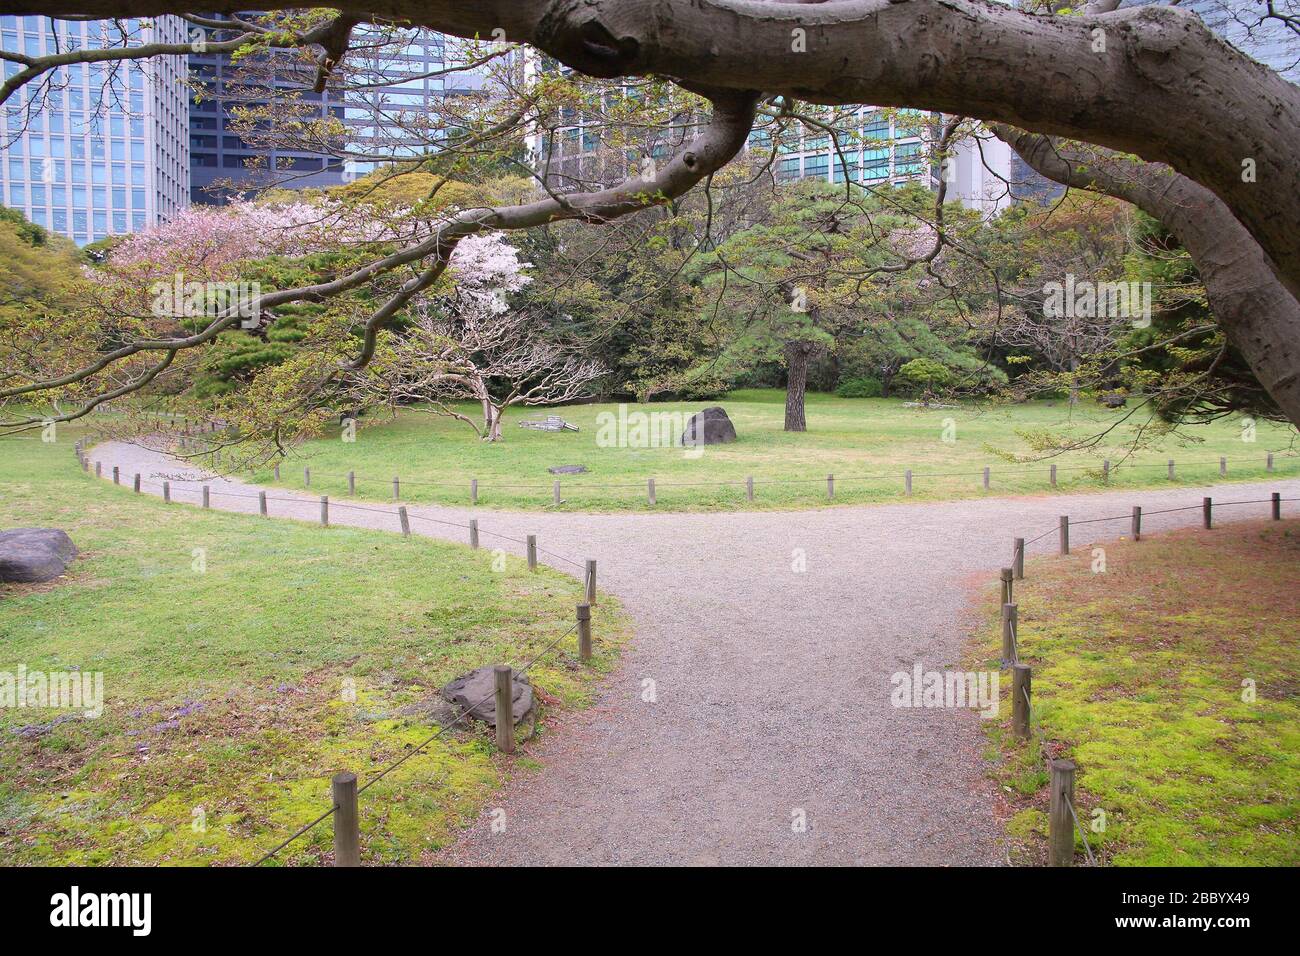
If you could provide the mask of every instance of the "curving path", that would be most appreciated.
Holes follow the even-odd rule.
[[[921,661],[927,670],[957,666],[968,632],[969,587],[990,582],[1009,560],[1011,540],[1054,529],[1060,513],[1077,520],[1198,504],[1204,494],[1221,501],[1300,496],[1300,479],[1257,484],[832,508],[818,511],[647,515],[504,512],[408,505],[411,514],[463,523],[476,516],[484,532],[539,536],[539,547],[567,556],[598,559],[600,587],[621,598],[636,625],[636,639],[591,709],[565,718],[566,727],[529,747],[546,768],[517,776],[502,798],[508,826],[495,835],[485,815],[441,859],[452,863],[632,864],[995,864],[1004,860],[982,761],[978,717],[971,711],[898,709],[889,706],[890,675]],[[203,474],[154,450],[109,442],[87,453],[109,475],[118,464],[126,486],[137,471],[148,481]],[[258,486],[207,475],[214,508],[256,513]],[[274,487],[272,515],[317,521],[319,498]],[[394,515],[339,507],[331,500],[331,523],[397,529]],[[1075,547],[1127,533],[1126,521],[1076,525],[1070,534]],[[1199,524],[1200,511],[1147,516],[1144,533]],[[1268,505],[1223,508],[1216,521],[1266,518]],[[415,520],[412,531],[464,541],[459,528]],[[173,482],[173,500],[198,502],[198,485]],[[1054,532],[1028,548],[1029,555],[1056,551]],[[655,681],[656,702],[642,700],[646,679]],[[805,554],[806,571],[794,571],[796,548]],[[808,821],[805,832],[793,832],[796,811]],[[563,571],[577,569],[541,555]]]

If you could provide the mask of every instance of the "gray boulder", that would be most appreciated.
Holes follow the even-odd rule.
[[[688,447],[735,442],[737,438],[737,434],[732,423],[723,408],[714,406],[702,410],[690,418],[681,437],[681,445]]]
[[[61,529],[21,528],[0,532],[0,582],[37,583],[51,580],[63,574],[67,566],[77,554],[77,549],[69,536]]]
[[[494,666],[486,666],[475,670],[450,682],[441,689],[441,694],[455,705],[458,713],[468,711],[469,716],[491,726],[496,727],[495,681]],[[526,675],[515,672],[512,676],[512,722],[517,724],[533,712],[536,703],[533,691]]]

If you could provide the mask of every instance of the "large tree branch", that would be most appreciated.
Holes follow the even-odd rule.
[[[353,16],[390,18],[464,37],[495,35],[534,45],[583,73],[600,77],[656,74],[674,77],[690,88],[760,89],[823,103],[904,106],[956,113],[1103,145],[1170,165],[1215,192],[1262,245],[1289,290],[1300,295],[1300,181],[1300,91],[1212,34],[1195,15],[1176,8],[1147,6],[1079,16],[1034,15],[991,0],[842,0],[813,4],[723,0],[351,0],[333,4]],[[114,16],[177,13],[185,6],[172,0],[0,0],[0,12]],[[268,9],[290,6],[271,0]]]
[[[1105,150],[1062,143],[1051,138],[998,126],[993,131],[1038,172],[1063,185],[1099,192],[1130,202],[1162,222],[1176,236],[1196,264],[1205,285],[1210,307],[1230,342],[1240,351],[1262,384],[1292,422],[1300,426],[1300,303],[1275,277],[1262,250],[1222,201],[1208,190],[1164,165],[1142,162]]]

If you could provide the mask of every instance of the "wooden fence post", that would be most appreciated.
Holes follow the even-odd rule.
[[[1008,604],[1013,603],[1013,568],[1002,568],[1000,572],[1001,592],[1001,604]]]
[[[586,564],[585,587],[585,598],[587,603],[591,605],[596,604],[596,559],[587,559]]]
[[[987,465],[983,470],[983,489],[987,491],[990,489],[990,469]]]
[[[537,546],[536,535],[527,535],[526,541],[527,549],[527,563],[529,571],[536,571],[537,565]]]
[[[827,494],[828,500],[833,500],[834,496],[834,479],[833,474],[828,474],[827,479]]]
[[[347,474],[348,486],[348,496],[355,496],[355,473],[351,469]]]
[[[135,473],[133,481],[133,491],[138,494],[141,492],[141,474]]]
[[[304,488],[310,488],[310,469],[305,467],[304,470]]]
[[[655,479],[650,477],[647,481],[647,492],[648,504],[652,506],[656,504],[656,496]]]
[[[1018,606],[1013,603],[1004,603],[1002,607],[1002,658],[1004,662],[1010,663],[1018,661],[1018,630]]]
[[[405,506],[400,506],[398,510],[399,520],[400,525],[403,536],[409,538],[411,533],[410,528],[409,517]]]
[[[470,519],[469,524],[469,538],[471,549],[479,549],[479,532],[477,519]]]
[[[1167,464],[1168,476],[1169,481],[1175,481],[1175,463],[1173,459],[1169,459]]]
[[[320,496],[320,522],[321,526],[326,527],[328,526],[328,496]]]
[[[263,516],[268,516],[267,496],[265,491],[259,491],[259,514]]]
[[[1142,511],[1141,506],[1134,506],[1132,510],[1132,536],[1134,541],[1141,541],[1141,533]]]
[[[1226,457],[1220,457],[1219,464],[1219,472],[1220,476],[1226,476],[1227,472],[1227,461]]]
[[[578,638],[579,658],[583,661],[589,661],[592,655],[591,614],[590,604],[582,603],[577,605],[576,616],[578,631]]]
[[[1269,473],[1274,471],[1274,456],[1272,452],[1267,453],[1266,465],[1266,469]]]
[[[1067,760],[1053,760],[1050,765],[1049,852],[1049,866],[1060,867],[1073,865],[1075,831],[1071,808],[1074,798],[1075,764]]]
[[[206,509],[210,507],[210,490],[209,486],[205,485],[202,488],[202,507]]]
[[[553,483],[553,505],[557,507],[561,505],[561,484],[560,480],[555,480]]]
[[[746,486],[747,500],[751,502],[754,500],[754,480],[752,476],[746,478]]]
[[[392,484],[393,492],[393,500],[395,501],[400,500],[400,482],[398,476],[394,476]]]
[[[1110,463],[1109,459],[1103,460],[1102,471],[1102,477],[1103,483],[1109,484],[1110,468]]]
[[[471,479],[470,486],[470,493],[471,505],[476,505],[478,501],[478,483],[477,479]]]
[[[904,476],[905,480],[905,496],[912,496],[912,482],[913,474],[911,469],[907,469]]]
[[[1272,520],[1276,521],[1281,519],[1281,493],[1274,492],[1271,496],[1272,516]]]
[[[102,463],[97,461],[95,464],[95,474],[96,478],[100,478],[102,470]]]
[[[1013,699],[1012,716],[1013,734],[1022,739],[1028,739],[1030,735],[1031,667],[1018,661],[1012,668],[1012,695]]]
[[[1212,499],[1209,497],[1203,497],[1203,521],[1204,529],[1209,530],[1212,528]]]
[[[1025,538],[1015,538],[1013,542],[1013,564],[1014,576],[1016,580],[1024,580],[1024,575],[1025,543]]]
[[[1068,555],[1070,552],[1069,535],[1069,520],[1068,516],[1062,515],[1059,519],[1059,542],[1061,555]]]
[[[163,486],[163,497],[165,503],[170,503],[171,499],[170,488],[170,482],[164,479]]]
[[[1052,488],[1057,488],[1057,467],[1055,463],[1050,466],[1050,484]]]
[[[113,470],[113,482],[115,485],[120,483],[119,466],[114,465]]]
[[[83,472],[89,472],[89,459],[84,456],[81,457],[81,461]]]
[[[359,821],[357,799],[357,776],[349,772],[340,772],[333,777],[331,783],[332,795],[335,808],[334,819],[334,866],[339,867],[360,867]]]
[[[496,740],[498,748],[505,753],[513,753],[515,749],[515,740],[513,714],[512,671],[510,665],[496,665],[494,669],[495,685],[495,706]]]
[[[281,480],[280,469],[280,463],[276,462],[274,465],[274,479],[277,483]]]

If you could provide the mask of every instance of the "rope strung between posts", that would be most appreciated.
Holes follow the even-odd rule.
[[[489,694],[463,710],[431,736],[382,769],[357,790],[357,797],[435,742],[480,706],[493,699],[494,694]],[[258,866],[266,862],[302,836],[338,811],[338,804],[333,804],[330,809],[297,830],[290,836],[257,860],[253,865]],[[517,674],[525,674],[578,628],[576,622],[552,641],[519,670]]]
[[[985,472],[977,471],[922,472],[910,471],[857,475],[835,475],[836,482],[861,482],[935,478],[981,478]],[[1106,481],[1121,470],[1162,469],[1167,467],[1167,462],[1143,462],[1108,465],[1051,465],[1055,472],[1086,472],[1103,474]],[[656,480],[657,489],[667,489],[695,487],[745,488],[748,478],[738,478],[713,481],[672,481]],[[458,479],[401,479],[403,485],[442,488],[464,488],[473,479],[467,477]],[[800,485],[817,485],[826,482],[825,476],[803,478],[753,478],[753,486]],[[388,485],[391,479],[353,473],[313,472],[314,477]],[[552,490],[553,484],[510,482],[495,484],[489,480],[482,490],[498,489],[542,492]],[[591,482],[577,479],[580,488],[645,490],[645,482]],[[1250,463],[1258,466],[1258,458],[1224,458],[1220,460],[1194,460],[1181,462],[1183,467],[1222,466],[1228,463]],[[1015,478],[1027,477],[1039,473],[1034,466],[1026,463],[1014,463],[1010,469],[998,473]],[[1300,459],[1300,455],[1279,451],[1265,452],[1276,456],[1274,464]],[[670,446],[673,451],[680,446]]]
[[[1097,861],[1087,835],[1082,825],[1070,794],[1062,793],[1062,797],[1068,809],[1076,830],[1083,845],[1090,865],[1097,866]],[[1013,618],[1008,615],[1004,625],[1011,641],[1012,663],[1020,664],[1018,641],[1018,616]],[[1013,552],[1013,563],[1023,559],[1025,550],[1029,545],[1060,531],[1063,527],[1059,526],[1047,530],[1033,538],[1023,541],[1017,540]],[[1280,496],[1267,499],[1251,499],[1213,503],[1214,508],[1245,505],[1270,504],[1300,500],[1296,498],[1284,498]],[[1143,512],[1142,517],[1200,510],[1208,505],[1205,501],[1201,504]],[[1133,519],[1133,514],[1069,521],[1070,527],[1101,522]],[[1035,709],[1027,689],[1022,686],[1020,692],[1025,704],[1025,717],[1032,731],[1035,715]],[[1051,758],[1043,751],[1040,743],[1039,755],[1051,769]]]
[[[1074,805],[1068,794],[1063,794],[1062,796],[1066,805],[1069,810],[1086,851],[1088,858],[1090,864],[1096,866],[1096,861],[1088,839],[1076,814]]]
[[[415,756],[420,754],[482,705],[493,699],[495,691],[462,710],[430,736],[372,775],[368,781],[357,790],[358,797]],[[340,806],[335,802],[325,811],[301,826],[252,864],[258,867],[273,858],[317,826],[338,812]],[[512,673],[525,674],[578,630],[579,624],[575,621],[548,643],[520,668],[512,669]],[[305,505],[316,504],[313,499],[304,497],[286,498],[272,498],[261,492],[254,494],[212,489],[210,485],[202,485],[209,498],[214,495],[247,500],[279,501]],[[140,476],[140,487],[157,488],[160,493],[170,489],[172,483],[198,485],[203,479],[146,479]],[[591,587],[591,566],[545,549],[545,554],[584,569],[583,590],[589,592]],[[334,503],[336,507],[371,513],[401,517],[399,511],[356,504]],[[412,513],[409,517],[467,530],[472,527]],[[526,541],[488,531],[482,533],[524,545]]]

